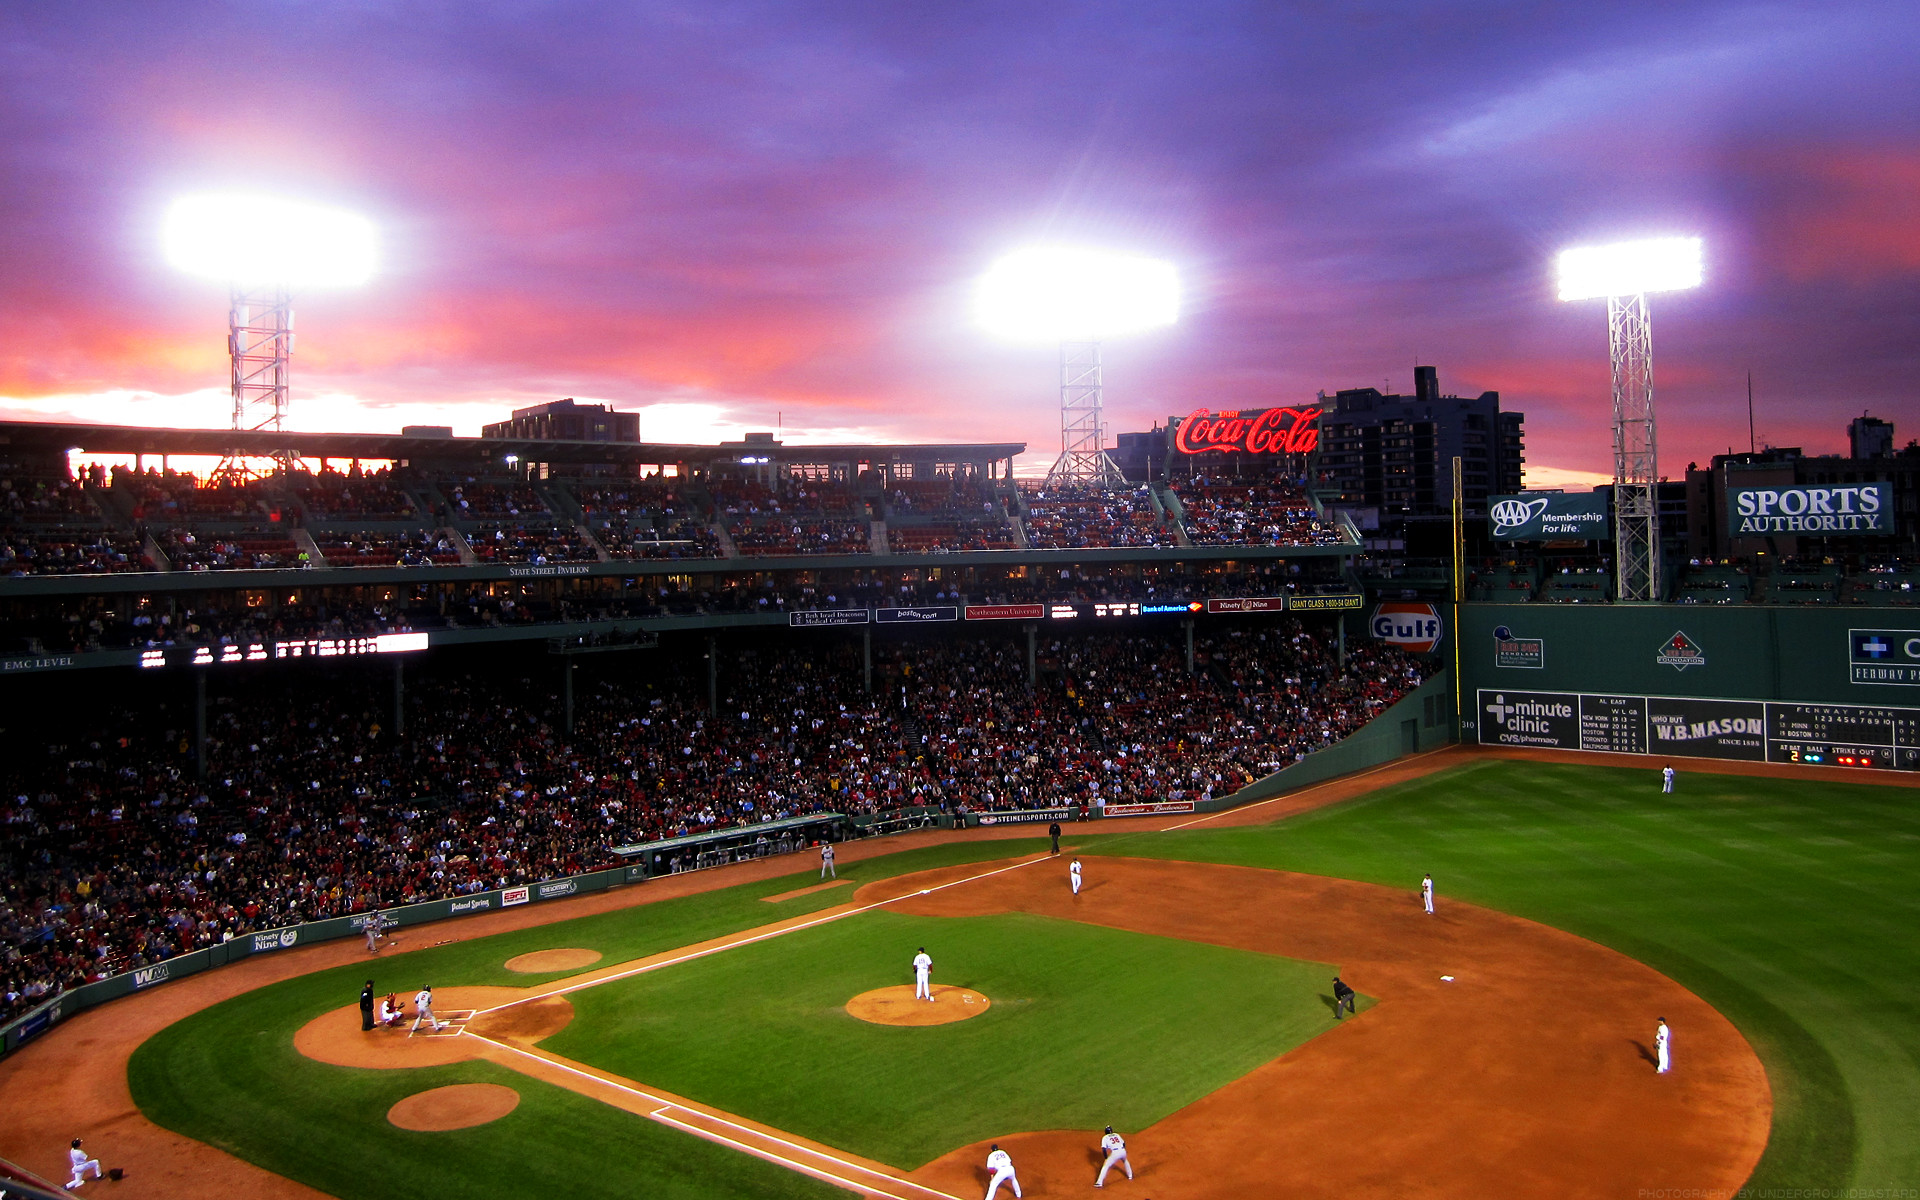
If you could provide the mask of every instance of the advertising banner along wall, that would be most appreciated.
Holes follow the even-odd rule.
[[[1920,708],[1680,697],[1603,695],[1482,689],[1477,692],[1478,739],[1482,744],[1555,748],[1584,751],[1920,770]]]
[[[1891,485],[1883,482],[1823,486],[1795,485],[1727,488],[1727,507],[1730,535],[1738,537],[1789,535],[1893,536],[1894,528]]]
[[[1489,514],[1492,537],[1499,540],[1543,540],[1566,539],[1603,540],[1611,536],[1607,497],[1597,493],[1547,493],[1496,496],[1492,498]]]

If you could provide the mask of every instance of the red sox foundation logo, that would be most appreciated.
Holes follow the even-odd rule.
[[[1705,666],[1707,661],[1702,647],[1682,631],[1676,631],[1662,646],[1656,657],[1656,662],[1661,665],[1670,665],[1680,672],[1691,666]]]

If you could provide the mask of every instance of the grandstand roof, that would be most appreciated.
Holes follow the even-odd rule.
[[[788,445],[772,440],[706,445],[429,436],[368,433],[321,433],[192,429],[48,422],[0,422],[0,445],[43,454],[77,450],[100,455],[156,454],[269,456],[286,450],[308,458],[498,461],[510,455],[534,461],[560,463],[704,464],[731,460],[748,453],[776,462],[868,461],[873,462],[986,462],[1012,457],[1027,450],[1024,442],[972,443]]]

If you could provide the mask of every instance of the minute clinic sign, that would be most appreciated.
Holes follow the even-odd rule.
[[[1317,448],[1319,437],[1318,421],[1325,410],[1317,405],[1217,413],[1203,408],[1195,410],[1179,422],[1174,441],[1175,449],[1183,454],[1194,455],[1216,452],[1254,454],[1309,453]]]

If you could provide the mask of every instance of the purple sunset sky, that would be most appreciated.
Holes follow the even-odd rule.
[[[1920,431],[1920,9],[1911,4],[1066,4],[422,3],[12,3],[0,15],[0,406],[7,416],[223,426],[225,292],[162,264],[157,229],[169,199],[189,191],[259,190],[361,210],[381,227],[383,271],[367,288],[300,295],[293,420],[297,428],[393,430],[403,423],[449,423],[465,434],[511,407],[569,395],[646,411],[646,437],[704,439],[782,423],[789,440],[1026,440],[1038,465],[1058,451],[1054,350],[996,343],[969,323],[968,285],[1000,251],[1039,240],[1101,245],[1173,258],[1189,292],[1178,326],[1107,346],[1108,413],[1116,431],[1196,408],[1295,403],[1346,386],[1410,387],[1414,361],[1437,363],[1445,391],[1496,390],[1527,417],[1531,483],[1609,469],[1604,304],[1554,301],[1550,260],[1562,246],[1629,236],[1695,233],[1707,238],[1707,287],[1653,300],[1663,472],[1746,441],[1745,376],[1754,373],[1761,439],[1833,453],[1862,409],[1896,421],[1901,443]]]

